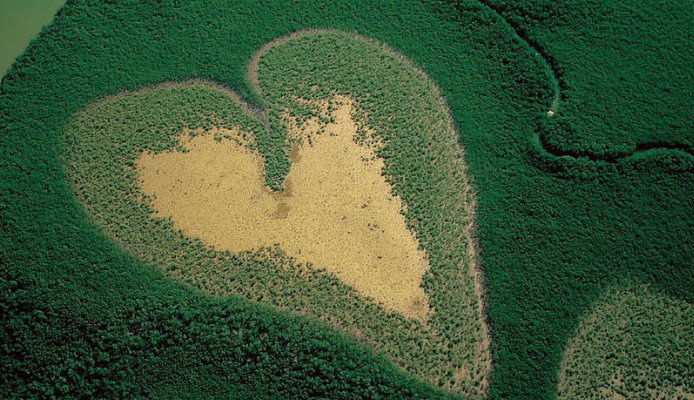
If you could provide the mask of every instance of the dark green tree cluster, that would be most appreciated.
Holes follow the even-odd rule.
[[[507,22],[533,50],[545,59],[561,90],[557,116],[540,133],[547,148],[555,154],[566,154],[610,161],[646,152],[658,153],[669,149],[694,154],[694,126],[692,122],[694,63],[694,49],[692,38],[694,19],[691,3],[684,1],[662,1],[629,3],[594,0],[535,1],[480,0]]]

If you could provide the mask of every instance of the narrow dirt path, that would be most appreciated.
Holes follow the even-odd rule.
[[[478,0],[478,3],[490,10],[512,30],[517,40],[525,44],[541,61],[550,73],[549,76],[553,92],[553,99],[547,114],[548,116],[552,117],[557,115],[561,98],[562,82],[557,71],[556,63],[552,58],[547,55],[539,44],[529,38],[523,31],[519,25],[510,21],[503,16],[502,11],[488,0]]]

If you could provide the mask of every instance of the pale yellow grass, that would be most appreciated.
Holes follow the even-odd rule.
[[[382,174],[384,163],[375,153],[375,144],[356,143],[357,127],[351,117],[352,103],[348,98],[336,98],[337,108],[331,112],[335,122],[320,126],[314,119],[303,130],[289,122],[291,136],[302,138],[312,136],[312,141],[304,140],[292,150],[292,169],[285,180],[285,193],[274,193],[266,187],[262,158],[242,143],[230,139],[217,140],[224,135],[238,137],[237,132],[219,131],[182,139],[186,152],[174,150],[157,154],[143,153],[137,161],[143,192],[149,195],[158,216],[171,217],[176,228],[218,249],[236,252],[277,244],[290,256],[336,275],[340,280],[389,309],[405,316],[425,322],[429,313],[428,297],[421,286],[423,274],[429,269],[426,254],[421,250],[414,234],[408,230],[402,212],[403,204],[401,198],[392,195],[391,188]],[[316,134],[321,127],[324,133]]]

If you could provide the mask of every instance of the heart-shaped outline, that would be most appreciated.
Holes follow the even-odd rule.
[[[258,51],[249,64],[249,79],[253,81],[253,76],[258,76],[259,60],[270,50],[290,41],[313,35],[331,35],[350,38],[366,46],[371,46],[387,55],[391,60],[396,60],[411,69],[413,74],[418,74],[431,83],[433,97],[438,100],[445,119],[443,124],[451,133],[445,142],[455,150],[451,157],[452,162],[462,171],[461,177],[464,183],[464,190],[457,196],[469,216],[473,216],[476,203],[476,198],[464,173],[468,169],[464,162],[462,149],[458,142],[458,135],[453,125],[452,118],[439,89],[424,72],[416,67],[406,58],[393,50],[386,45],[358,35],[332,30],[309,30],[297,32],[286,37],[277,39],[265,45]],[[482,296],[483,283],[475,250],[474,229],[474,218],[468,218],[460,227],[463,233],[469,272],[473,285],[472,290],[477,296],[476,301],[471,301],[476,305],[481,338],[475,346],[482,355],[482,364],[476,366],[473,373],[466,365],[448,383],[444,380],[443,386],[456,390],[461,390],[467,377],[473,376],[479,380],[477,388],[466,388],[467,394],[477,395],[485,393],[488,386],[488,378],[491,367],[491,358],[488,353],[490,343]],[[261,110],[243,101],[233,90],[221,88],[242,110],[249,119],[255,117],[266,123],[272,116],[268,114],[268,108]],[[192,81],[185,84],[168,84],[134,93],[135,96],[158,90],[182,88],[193,85],[201,85],[201,81]],[[360,336],[359,330],[346,329],[343,324],[341,328]],[[80,113],[84,117],[93,107]],[[434,328],[431,334],[435,336],[440,335]],[[361,338],[369,343],[375,338]],[[125,95],[122,94],[109,99],[119,99]],[[388,353],[395,360],[399,359],[397,355]],[[106,103],[107,99],[96,105]],[[461,264],[465,265],[464,257]],[[202,246],[198,243],[192,246]],[[221,89],[216,85],[215,90]],[[121,238],[117,238],[123,245]],[[209,89],[212,85],[206,85]],[[84,204],[84,192],[82,198]],[[427,331],[432,327],[426,327]],[[161,224],[166,222],[156,222]]]

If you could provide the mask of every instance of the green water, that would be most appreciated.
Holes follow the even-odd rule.
[[[24,50],[33,38],[40,32],[42,27],[50,22],[57,10],[64,4],[65,0],[0,0],[0,77],[4,75],[14,61]]]

